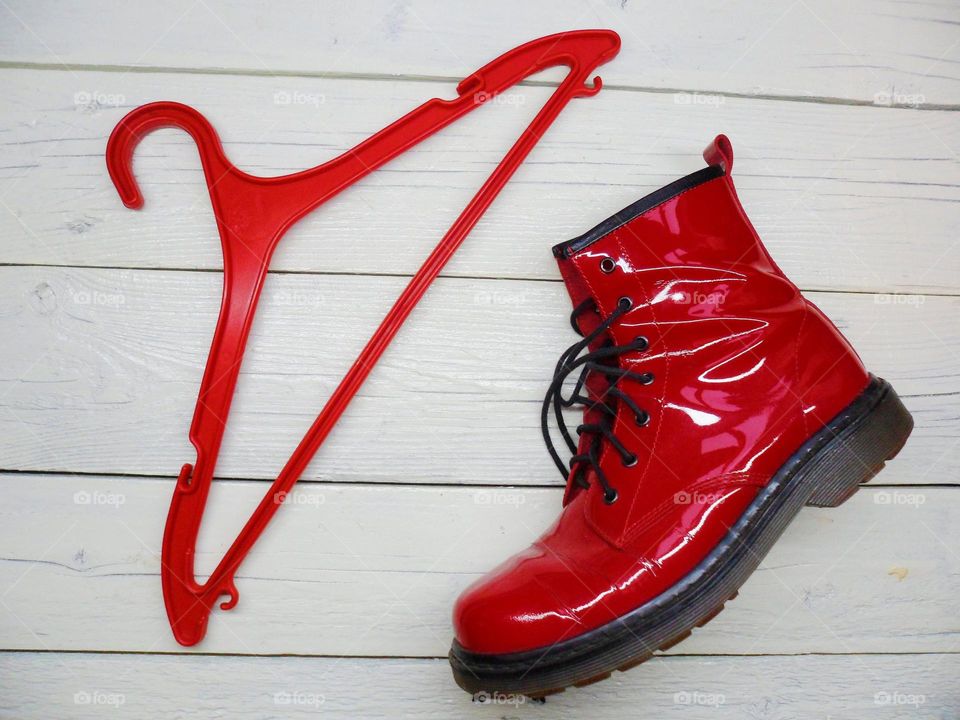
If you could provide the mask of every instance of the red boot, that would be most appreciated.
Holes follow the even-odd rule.
[[[888,383],[867,373],[855,352],[821,311],[801,295],[770,258],[740,205],[730,175],[734,158],[729,140],[721,134],[703,154],[709,166],[650,194],[581,236],[553,248],[575,308],[571,323],[584,338],[563,353],[543,407],[544,435],[567,485],[560,518],[539,540],[468,588],[456,603],[450,660],[457,683],[466,690],[544,695],[571,685],[586,684],[638,663],[687,636],[731,599],[803,505],[838,506],[900,450],[912,430],[912,419]],[[553,447],[546,424],[550,414],[556,417],[571,453],[570,472]],[[563,424],[562,406],[585,406],[577,444]],[[563,380],[580,375],[570,398],[560,394]]]

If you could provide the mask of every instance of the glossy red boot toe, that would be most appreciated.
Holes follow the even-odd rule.
[[[552,553],[538,543],[511,558],[465,591],[458,600],[454,613],[456,637],[461,645],[486,653],[507,653],[515,650],[517,638],[522,638],[532,647],[553,642],[554,638],[576,634],[577,622],[576,611],[554,595],[548,583],[550,577],[565,577],[567,570]],[[577,568],[574,572],[583,573],[585,569]]]

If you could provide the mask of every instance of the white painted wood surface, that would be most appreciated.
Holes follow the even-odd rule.
[[[20,266],[0,269],[0,335],[23,339],[7,350],[8,374],[0,383],[0,453],[4,469],[172,475],[193,457],[187,433],[219,303],[221,274],[213,273]],[[305,475],[306,480],[408,483],[563,484],[542,443],[539,408],[559,352],[577,339],[568,324],[569,298],[560,282],[481,280],[440,278],[400,334]],[[392,277],[275,274],[269,278],[245,359],[218,472],[221,477],[273,479],[406,280]],[[870,370],[894,383],[917,419],[918,431],[899,459],[881,476],[884,483],[940,484],[960,473],[960,418],[956,414],[957,356],[960,351],[960,297],[813,292],[809,294],[849,335]]]
[[[521,3],[495,0],[476,7],[436,0],[366,2],[347,13],[336,3],[299,0],[275,8],[267,4],[175,1],[144,8],[117,0],[58,4],[55,21],[43,3],[7,0],[5,4],[10,29],[0,41],[0,51],[6,59],[52,66],[111,65],[122,69],[162,67],[265,74],[322,75],[332,73],[462,78],[507,49],[542,35],[576,28],[605,27],[620,32],[624,45],[618,60],[600,70],[605,82],[618,86],[851,99],[873,102],[877,93],[920,95],[929,103],[955,103],[960,86],[956,29],[960,11],[954,3],[919,0],[805,0],[793,3],[695,0],[681,5],[632,0],[535,0]]]
[[[375,0],[348,4],[179,1],[149,6],[106,0],[81,4],[8,0],[0,4],[0,514],[0,718],[99,717],[464,717],[865,718],[954,718],[958,713],[960,558],[960,424],[959,398],[960,5],[926,0],[660,3],[614,0],[465,4]],[[539,439],[538,409],[554,360],[570,342],[569,306],[548,249],[673,178],[700,167],[699,150],[720,130],[734,138],[738,187],[748,211],[778,262],[843,329],[871,369],[894,382],[918,423],[907,449],[867,488],[838,510],[806,509],[724,613],[668,654],[611,681],[551,699],[546,707],[472,704],[451,682],[445,660],[451,603],[463,586],[546,527],[559,506],[559,484]],[[106,135],[127,110],[148,100],[175,99],[194,105],[212,119],[233,161],[255,174],[281,174],[324,162],[430,97],[453,97],[455,81],[518,42],[559,30],[594,26],[620,31],[625,47],[601,72],[605,91],[568,107],[416,310],[238,576],[240,606],[214,615],[207,640],[191,652],[177,647],[168,633],[159,589],[158,550],[174,474],[193,454],[185,437],[215,317],[221,282],[219,246],[194,146],[184,134],[163,130],[141,144],[135,166],[148,203],[138,214],[120,206],[104,169]],[[546,73],[410,151],[294,227],[275,257],[242,373],[216,482],[200,543],[200,568],[212,566],[399,289],[549,94]]]
[[[557,279],[550,246],[578,234],[647,193],[704,165],[699,153],[721,130],[735,142],[737,186],[755,224],[780,264],[803,289],[948,293],[960,292],[957,209],[960,197],[955,150],[960,144],[957,113],[728,98],[720,105],[678,104],[674,95],[611,90],[570,104],[445,270],[445,275]],[[0,263],[220,269],[220,248],[195,145],[185,133],[168,129],[147,137],[138,149],[135,166],[147,203],[135,213],[121,206],[104,168],[103,150],[108,134],[128,109],[151,100],[172,99],[195,105],[216,125],[230,158],[242,169],[266,176],[301,170],[334,157],[431,97],[454,97],[454,84],[305,78],[217,77],[212,93],[210,76],[158,74],[0,70],[9,122],[5,132],[4,203],[16,212],[0,214]],[[413,273],[548,96],[549,88],[512,89],[505,97],[515,103],[484,107],[406,153],[297,224],[283,239],[271,266],[276,270],[354,273]],[[301,94],[300,104],[274,104],[275,93]]]
[[[561,489],[438,487],[302,484],[237,574],[241,603],[235,611],[214,613],[206,640],[193,650],[209,653],[432,657],[444,656],[450,643],[449,611],[459,591],[505,557],[527,546],[556,516]],[[831,652],[951,652],[960,640],[955,591],[960,578],[955,550],[960,544],[960,498],[952,488],[868,488],[838,509],[805,509],[739,594],[713,622],[670,652],[735,654]],[[170,490],[169,480],[17,474],[0,476],[5,502],[0,511],[4,556],[0,562],[0,586],[7,588],[0,630],[8,646],[17,649],[177,652],[158,596],[160,543]],[[198,572],[210,572],[267,487],[261,482],[217,481],[199,545]]]
[[[906,664],[900,655],[763,657],[662,657],[598,685],[569,691],[549,699],[545,707],[508,696],[472,704],[451,682],[446,660],[326,658],[274,658],[66,654],[62,655],[18,653],[0,656],[0,674],[19,677],[19,694],[0,686],[0,708],[16,708],[20,718],[218,717],[244,719],[317,717],[463,719],[483,718],[678,717],[700,720],[781,720],[785,718],[953,718],[958,701],[955,679],[959,669],[956,654],[918,655]]]

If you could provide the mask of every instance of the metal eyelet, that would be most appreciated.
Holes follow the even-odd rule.
[[[640,383],[644,385],[648,385],[652,383],[655,378],[654,374],[650,372],[646,372],[641,375],[638,379]]]
[[[622,461],[622,466],[626,468],[632,467],[636,465],[638,461],[638,457],[635,455],[631,455],[629,461]]]
[[[610,492],[605,492],[603,498],[605,504],[610,505],[614,504],[618,498],[618,494],[615,489],[611,488]]]
[[[635,419],[637,426],[642,427],[648,425],[651,419],[649,413],[641,410],[641,412],[635,416]]]
[[[646,351],[649,347],[649,342],[647,338],[642,335],[638,335],[633,341],[634,349],[638,351]]]
[[[600,269],[603,273],[608,274],[613,273],[617,267],[616,262],[612,258],[608,257],[604,257],[600,262]]]
[[[624,296],[618,299],[617,305],[619,310],[624,311],[629,310],[633,305],[633,299],[627,296]]]

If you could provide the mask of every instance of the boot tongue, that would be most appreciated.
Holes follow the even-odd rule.
[[[588,299],[592,299],[589,287],[578,269],[570,258],[557,255],[558,265],[572,302],[572,306],[576,308]],[[602,321],[599,313],[587,309],[576,318],[577,325],[584,336],[593,332]],[[601,397],[606,389],[606,382],[602,375],[593,372],[587,377],[586,390],[591,398]],[[572,481],[572,470],[567,479],[567,484],[563,501],[564,507],[585,489]],[[598,410],[591,410],[585,407],[583,415],[583,423],[597,423],[604,415]],[[592,436],[587,434],[580,437],[578,443],[577,454],[582,454],[587,452],[592,442]],[[598,349],[605,339],[603,333],[589,345],[590,352]],[[594,470],[591,468],[586,471],[585,478],[590,485],[597,482]]]

